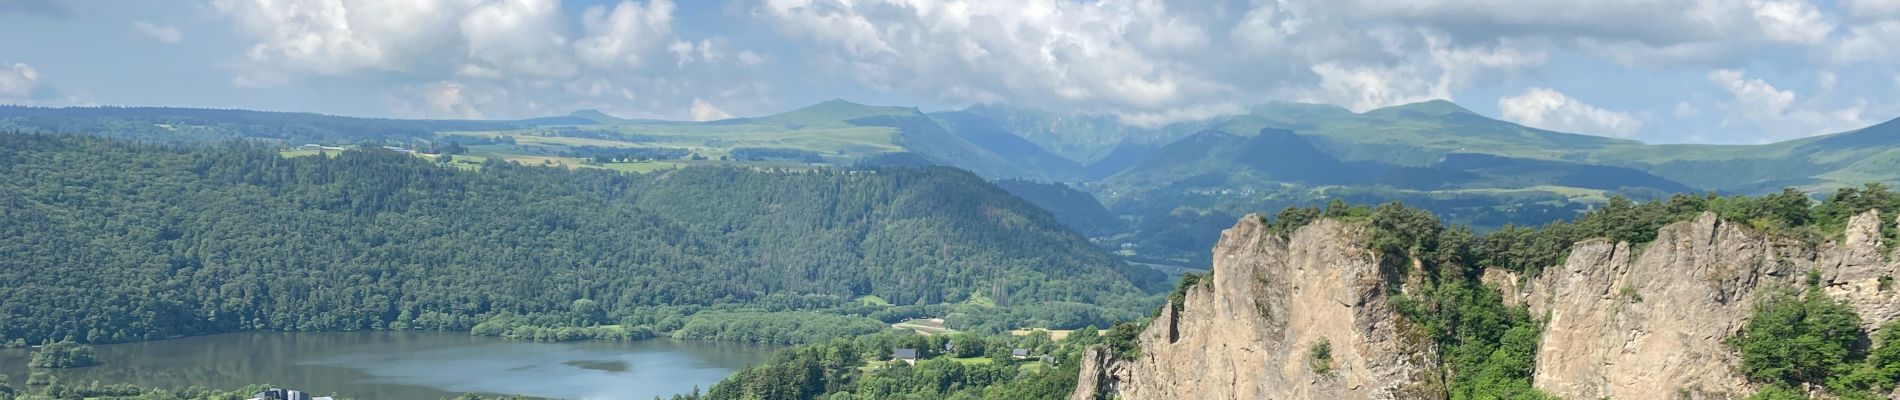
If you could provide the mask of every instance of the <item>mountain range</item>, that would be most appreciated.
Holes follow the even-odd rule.
[[[733,164],[780,168],[807,168],[811,166],[942,165],[968,170],[991,180],[1056,183],[1093,196],[1076,197],[1064,190],[1014,190],[1018,195],[1053,211],[1070,227],[1137,258],[1206,266],[1205,251],[1221,227],[1244,213],[1344,200],[1360,202],[1399,201],[1435,212],[1452,222],[1486,229],[1509,225],[1532,225],[1567,218],[1619,195],[1644,201],[1687,192],[1757,194],[1792,187],[1816,193],[1873,182],[1900,183],[1900,120],[1855,130],[1761,145],[1646,144],[1637,141],[1544,130],[1486,117],[1447,101],[1430,101],[1358,112],[1327,105],[1270,102],[1241,114],[1151,127],[1125,124],[1110,116],[1054,113],[997,105],[979,105],[941,113],[832,100],[774,115],[701,122],[626,119],[587,109],[564,116],[508,121],[442,121],[337,117],[314,114],[166,108],[60,108],[0,107],[0,130],[91,133],[165,142],[208,142],[238,139],[266,139],[289,143],[348,144],[374,142],[430,151],[447,142],[468,149],[455,158],[471,168],[487,158],[535,164],[640,171],[704,164]]]

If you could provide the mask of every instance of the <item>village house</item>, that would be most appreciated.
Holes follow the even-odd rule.
[[[899,348],[893,350],[893,358],[914,365],[918,358],[918,349],[910,348]]]

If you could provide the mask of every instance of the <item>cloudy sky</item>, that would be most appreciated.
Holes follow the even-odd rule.
[[[707,119],[772,113],[832,98],[939,110],[979,103],[1002,103],[1051,111],[1108,114],[1136,124],[1158,124],[1239,112],[1269,100],[1329,103],[1360,111],[1428,99],[1447,98],[1484,114],[1537,127],[1658,142],[1758,143],[1851,129],[1900,117],[1900,0],[1253,0],[1249,1],[1071,0],[244,0],[0,0],[0,103],[44,105],[151,105],[308,111],[347,115],[446,118],[516,118],[555,115],[589,107],[628,117]]]

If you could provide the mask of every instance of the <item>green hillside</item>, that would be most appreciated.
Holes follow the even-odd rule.
[[[1220,223],[1251,210],[1318,205],[1333,200],[1364,202],[1400,201],[1433,211],[1449,221],[1485,229],[1568,219],[1615,196],[1656,200],[1680,192],[1764,193],[1792,187],[1820,192],[1839,187],[1900,180],[1900,123],[1889,123],[1850,132],[1759,146],[1649,145],[1633,141],[1542,130],[1487,118],[1446,101],[1432,101],[1356,113],[1333,106],[1282,103],[1263,105],[1244,114],[1211,121],[1210,128],[1163,145],[1101,181],[1087,185],[1116,213],[1138,222],[1135,229],[1117,238],[1123,250],[1157,262],[1205,263],[1200,250],[1211,244]]]
[[[0,327],[0,340],[113,342],[245,330],[470,329],[483,320],[512,315],[509,324],[584,326],[615,323],[661,333],[677,329],[699,310],[814,310],[858,316],[961,315],[938,304],[958,304],[979,296],[1000,307],[961,320],[997,328],[1005,324],[1096,324],[1136,317],[1166,285],[1160,274],[1114,261],[1047,213],[969,173],[946,168],[785,172],[709,167],[645,174],[529,167],[492,161],[475,170],[446,168],[415,157],[377,149],[344,152],[328,157],[281,157],[273,146],[242,144],[186,147],[136,144],[77,136],[0,133],[0,244]],[[899,305],[865,308],[853,299],[873,295]]]

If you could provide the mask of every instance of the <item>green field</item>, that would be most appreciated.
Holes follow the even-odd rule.
[[[893,304],[881,297],[874,295],[864,295],[855,299],[855,301],[868,305],[879,306],[890,306]]]
[[[939,318],[931,319],[915,319],[892,324],[892,328],[910,330],[925,335],[945,335],[957,333],[957,331],[943,326],[943,320]]]

